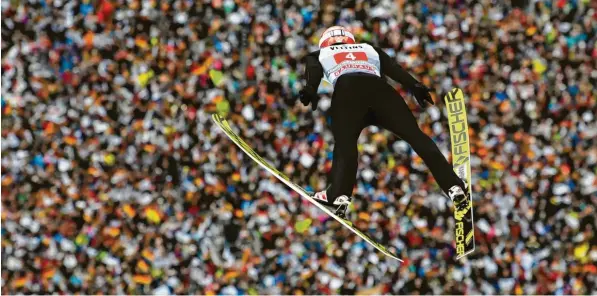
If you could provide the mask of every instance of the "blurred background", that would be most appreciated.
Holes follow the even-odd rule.
[[[592,0],[501,1],[493,0],[394,1],[72,0],[2,0],[1,184],[2,192],[2,293],[167,294],[415,294],[597,294],[597,259],[595,208],[597,201],[597,2]],[[370,235],[399,251],[403,264],[382,255],[257,166],[210,122],[210,113],[224,113],[255,150],[298,183],[311,190],[322,190],[331,165],[333,139],[329,130],[330,85],[320,85],[320,109],[312,113],[295,99],[302,85],[303,56],[317,48],[318,38],[326,27],[336,24],[350,27],[359,41],[378,44],[422,82],[436,89],[435,106],[422,111],[404,89],[397,85],[422,127],[449,157],[448,128],[441,94],[457,86],[467,95],[472,154],[476,252],[456,262],[450,200],[443,195],[422,161],[405,142],[387,132],[371,127],[361,133],[358,185],[349,218]]]

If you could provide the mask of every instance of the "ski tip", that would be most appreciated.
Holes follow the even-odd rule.
[[[405,262],[397,256],[398,255],[393,252],[392,252],[386,248],[384,251],[379,250],[385,255],[402,263]]]

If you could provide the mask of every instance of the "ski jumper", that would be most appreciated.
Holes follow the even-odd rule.
[[[331,108],[331,127],[335,142],[330,180],[331,185],[326,192],[330,202],[342,195],[351,196],[356,180],[358,160],[357,140],[362,130],[371,124],[388,130],[407,142],[423,160],[445,193],[454,185],[464,187],[464,183],[454,172],[451,166],[431,138],[421,131],[412,113],[403,99],[392,86],[385,81],[386,76],[400,83],[408,89],[419,82],[414,78],[393,59],[382,50],[367,44],[344,44],[342,45],[333,45],[311,53],[306,58],[306,75],[307,85],[316,89],[324,76],[334,87]]]

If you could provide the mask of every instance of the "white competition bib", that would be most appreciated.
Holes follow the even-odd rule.
[[[340,76],[347,73],[367,73],[380,76],[380,59],[378,54],[373,47],[367,44],[344,44],[326,47],[320,50],[319,60],[324,70],[325,79],[333,85],[334,85]]]

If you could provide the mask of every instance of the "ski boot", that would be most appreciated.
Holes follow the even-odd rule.
[[[313,195],[313,199],[325,207],[331,212],[342,219],[346,219],[346,212],[348,207],[351,203],[351,198],[344,195],[340,196],[334,200],[333,204],[329,202],[327,196],[325,189],[324,191],[318,192]]]
[[[465,211],[469,207],[471,203],[469,193],[468,187],[465,182],[465,186],[464,190],[461,186],[455,185],[450,188],[448,192],[448,195],[454,204],[455,208],[459,211]]]

